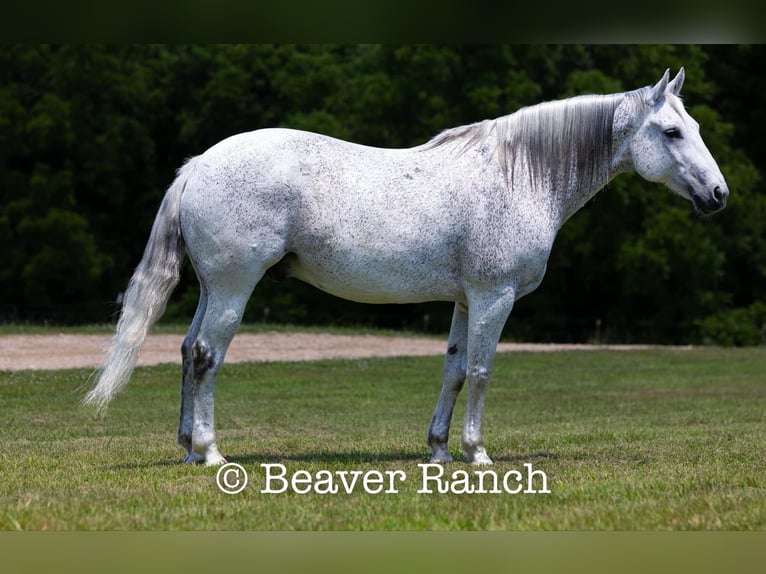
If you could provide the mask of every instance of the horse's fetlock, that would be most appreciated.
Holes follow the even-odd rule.
[[[448,429],[447,432],[429,432],[427,442],[428,445],[433,448],[448,444]]]

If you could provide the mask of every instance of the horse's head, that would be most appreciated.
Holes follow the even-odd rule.
[[[729,193],[727,185],[715,161],[700,136],[699,125],[685,110],[679,95],[684,79],[684,71],[682,67],[673,80],[669,82],[669,70],[654,87],[635,92],[643,97],[644,111],[638,125],[633,124],[632,136],[627,144],[628,159],[634,170],[647,180],[662,183],[678,194],[692,201],[696,210],[704,214],[710,214],[725,207]]]

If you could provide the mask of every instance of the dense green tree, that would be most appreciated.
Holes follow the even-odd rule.
[[[0,277],[0,291],[5,301],[26,306],[33,310],[40,306],[78,302],[99,297],[99,280],[111,261],[98,247],[96,239],[90,231],[87,219],[79,210],[76,181],[78,172],[72,153],[77,137],[77,124],[72,103],[54,88],[51,60],[56,58],[56,51],[46,47],[34,48],[22,47],[5,54],[0,116],[4,117],[0,178],[0,217],[4,240],[0,247],[4,267]]]
[[[0,258],[0,319],[106,320],[140,256],[162,194],[183,161],[235,132],[275,126],[308,129],[370,145],[400,147],[420,144],[445,128],[503,115],[537,102],[589,92],[602,93],[629,90],[655,82],[666,68],[686,67],[685,99],[732,190],[729,209],[711,218],[694,216],[687,202],[634,175],[621,175],[564,226],[552,253],[548,273],[539,290],[517,304],[506,332],[513,337],[542,340],[621,340],[753,342],[761,332],[766,289],[766,201],[761,173],[765,158],[760,138],[765,118],[761,101],[765,48],[759,46],[632,45],[466,45],[221,45],[48,46],[25,45],[0,48]],[[278,284],[265,281],[255,290],[246,319],[299,322],[371,323],[394,327],[444,329],[449,325],[450,305],[367,306],[340,301],[293,280]],[[189,319],[196,303],[196,285],[189,265],[169,310],[170,317]]]

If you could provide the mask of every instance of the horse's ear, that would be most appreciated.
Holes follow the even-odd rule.
[[[668,84],[669,78],[669,69],[666,69],[665,73],[661,79],[651,90],[648,99],[647,103],[653,105],[662,99]]]
[[[685,77],[685,72],[682,66],[674,79],[668,84],[668,90],[676,96],[680,95],[681,88],[683,84]]]

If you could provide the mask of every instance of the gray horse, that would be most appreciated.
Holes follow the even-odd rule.
[[[163,198],[143,257],[128,286],[121,317],[96,383],[83,400],[102,409],[128,381],[148,330],[161,315],[179,276],[185,250],[189,255],[201,285],[200,302],[182,347],[183,377],[178,443],[187,450],[186,462],[216,465],[225,462],[216,445],[214,429],[214,383],[251,293],[263,276],[294,277],[342,298],[369,303],[406,303],[439,300],[455,302],[443,373],[443,386],[427,436],[433,462],[449,462],[448,435],[456,397],[467,379],[468,393],[461,445],[469,463],[492,464],[482,441],[482,414],[498,338],[516,299],[534,290],[541,283],[554,239],[562,224],[616,175],[632,169],[649,181],[662,182],[705,215],[724,208],[729,191],[719,168],[700,137],[698,124],[687,114],[678,96],[684,79],[684,69],[670,82],[668,70],[656,85],[620,94],[581,96],[524,108],[508,116],[447,130],[421,146],[408,149],[381,149],[353,144],[317,134],[285,129],[265,129],[229,137],[185,164]]]

